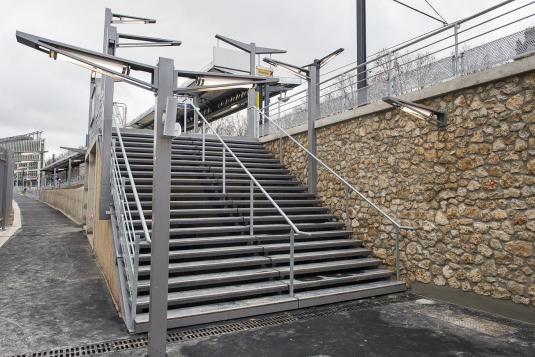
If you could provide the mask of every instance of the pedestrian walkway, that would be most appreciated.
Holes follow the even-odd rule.
[[[34,199],[15,194],[15,198],[20,208],[22,217],[22,227],[0,250],[0,356],[4,356],[32,351],[48,350],[52,347],[58,347],[85,344],[92,342],[128,337],[128,334],[114,307],[104,281],[97,266],[87,239],[80,226],[73,223],[61,213]]]

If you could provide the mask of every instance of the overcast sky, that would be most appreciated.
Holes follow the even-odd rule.
[[[175,48],[131,49],[119,48],[117,55],[155,65],[159,56],[174,58],[176,68],[199,70],[211,60],[212,48],[216,43],[214,35],[218,33],[246,42],[254,41],[261,46],[287,49],[288,53],[277,58],[289,62],[303,64],[338,47],[343,47],[347,50],[329,66],[337,66],[354,60],[356,55],[355,0],[273,0],[260,2],[247,0],[173,0],[144,1],[140,0],[83,0],[2,0],[2,10],[0,14],[0,104],[0,138],[41,129],[47,141],[46,145],[48,152],[58,152],[59,146],[78,146],[84,144],[88,117],[88,92],[89,72],[69,63],[51,61],[41,53],[16,43],[14,31],[19,30],[94,50],[102,50],[103,16],[105,7],[110,7],[114,12],[156,18],[158,22],[152,25],[118,25],[120,32],[182,40],[183,45]],[[367,1],[368,54],[438,27],[439,23],[406,9],[390,0]],[[449,23],[500,2],[496,0],[429,0]],[[123,84],[117,84],[114,101],[127,103],[129,120],[148,108],[154,99],[151,93]],[[409,4],[432,14],[424,0],[404,0]]]

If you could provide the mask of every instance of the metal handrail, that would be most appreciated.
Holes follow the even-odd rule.
[[[251,107],[257,111],[266,119],[271,123],[277,127],[280,131],[288,137],[300,147],[309,154],[308,155],[314,159],[349,188],[351,189],[364,200],[374,208],[392,223],[395,227],[402,229],[411,230],[415,230],[415,228],[408,226],[404,226],[399,223],[370,200],[359,191],[346,180],[332,169],[320,159],[316,155],[312,154],[309,150],[295,139],[287,132],[272,120],[271,118],[255,107]]]
[[[346,180],[337,173],[300,143],[282,128],[278,125],[268,116],[256,107],[252,107],[265,119],[276,126],[282,133],[288,137],[301,148],[308,153],[309,157],[311,157],[319,163],[344,184],[346,188],[350,188],[354,192],[386,218],[394,225],[396,231],[395,244],[395,255],[396,279],[400,280],[400,268],[399,245],[400,230],[416,230],[416,228],[402,225],[394,219],[383,210],[366,197]],[[347,189],[345,189],[345,196],[346,220],[349,220],[348,215],[348,198]],[[347,221],[346,223],[346,228],[349,228]]]
[[[198,114],[206,125],[215,135],[225,148],[250,178],[254,183],[272,204],[294,231],[295,233],[305,235],[311,235],[310,233],[304,232],[298,229],[296,225],[293,222],[284,212],[267,192],[240,160],[238,158],[221,137],[213,128],[201,112],[199,107],[193,106],[194,109]],[[205,130],[203,127],[203,159],[204,161],[205,138]]]
[[[148,229],[143,211],[139,198],[137,190],[133,176],[131,170],[122,138],[118,124],[115,118],[114,118],[118,140],[120,145],[129,180],[133,194],[136,205],[139,215],[146,241],[150,244],[151,240],[150,234]]]

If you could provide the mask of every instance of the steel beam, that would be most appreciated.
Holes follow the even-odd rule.
[[[176,76],[174,76],[174,65],[172,59],[160,58],[156,77],[158,90],[156,98],[154,128],[154,155],[152,201],[151,273],[150,281],[149,325],[149,343],[148,350],[149,356],[165,356],[166,349],[167,323],[168,275],[169,269],[169,238],[171,167],[171,150],[172,138],[163,135],[163,113],[166,107],[168,97],[173,95],[173,91],[176,86]]]
[[[247,123],[247,137],[256,137],[256,112],[253,107],[256,107],[256,89],[251,87],[248,91],[248,100]],[[255,43],[251,43],[249,47],[250,61],[250,75],[256,75],[256,66],[255,61],[256,51],[256,47]]]

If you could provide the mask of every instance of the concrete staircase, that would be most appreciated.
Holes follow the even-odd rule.
[[[351,239],[351,233],[312,195],[258,142],[243,138],[232,138],[225,141],[232,150],[298,227],[312,236],[295,236],[295,297],[289,297],[289,226],[261,192],[257,188],[254,195],[254,235],[250,235],[249,209],[250,179],[228,154],[226,165],[227,193],[222,194],[222,144],[215,139],[207,139],[205,163],[201,157],[202,140],[196,137],[183,136],[173,140],[171,202],[168,319],[169,328],[261,314],[403,291],[405,287],[404,283],[391,280],[391,272],[380,267],[381,261],[371,256],[370,250],[362,247],[360,241]],[[153,140],[151,133],[122,130],[122,137],[141,203],[150,230]],[[140,246],[135,332],[145,331],[148,327],[150,261],[151,257],[149,244],[143,240]],[[127,180],[126,191],[134,225],[142,236],[141,223],[130,185]],[[116,152],[122,177],[128,177],[121,151],[118,147]]]

